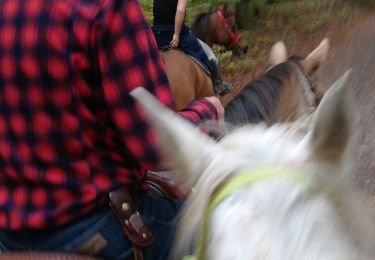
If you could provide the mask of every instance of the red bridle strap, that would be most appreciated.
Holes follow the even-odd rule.
[[[231,42],[227,45],[224,47],[228,50],[230,50],[239,40],[241,38],[241,34],[235,34],[229,27],[227,20],[232,20],[235,18],[232,16],[225,18],[221,11],[220,10],[216,10],[218,11],[216,12],[219,17],[221,22],[225,29],[231,40]]]

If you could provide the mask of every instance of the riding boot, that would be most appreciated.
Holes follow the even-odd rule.
[[[221,80],[221,79],[217,63],[213,60],[210,60],[210,62],[212,69],[211,74],[212,72],[212,78],[214,90],[215,94],[223,96],[224,95],[232,91],[233,89],[231,85]]]

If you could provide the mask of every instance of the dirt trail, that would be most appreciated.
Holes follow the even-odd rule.
[[[290,53],[303,56],[307,55],[324,37],[328,36],[331,41],[331,49],[326,63],[322,69],[322,78],[325,86],[329,86],[349,68],[353,68],[353,89],[351,99],[353,109],[357,110],[360,116],[358,128],[359,134],[355,149],[356,153],[352,155],[355,163],[354,173],[360,185],[375,197],[375,10],[367,10],[361,16],[357,16],[342,23],[331,22],[328,26],[324,28],[315,34],[313,40],[309,39],[295,39],[291,42],[286,43],[288,50],[298,50],[300,53]],[[235,89],[234,93],[224,98],[224,102],[226,102],[239,92],[242,86],[249,81],[259,76],[266,67],[265,61],[257,61],[257,65],[250,71],[246,73],[235,73],[231,75],[225,75],[225,79],[232,83]]]
[[[357,130],[359,131],[359,139],[356,143],[355,149],[356,153],[352,155],[355,161],[355,171],[354,173],[362,187],[370,193],[375,195],[375,94],[375,11],[373,13],[352,27],[346,28],[341,28],[343,35],[342,39],[335,43],[336,48],[334,48],[331,54],[332,56],[324,69],[323,79],[327,87],[330,84],[346,70],[351,67],[353,68],[353,85],[352,108],[358,111],[360,118]]]

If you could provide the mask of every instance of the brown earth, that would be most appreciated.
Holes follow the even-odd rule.
[[[332,83],[349,68],[353,68],[353,89],[351,99],[352,106],[350,109],[356,110],[360,117],[357,129],[358,133],[358,139],[355,143],[355,151],[352,155],[355,163],[354,174],[359,184],[371,194],[375,195],[375,90],[375,10],[371,9],[364,9],[360,15],[355,15],[341,22],[332,21],[326,26],[309,37],[297,37],[286,43],[288,50],[298,50],[298,54],[292,51],[288,53],[304,56],[317,46],[322,39],[327,36],[330,38],[331,46],[330,53],[326,63],[321,70],[323,83],[328,86]],[[241,87],[251,80],[261,75],[267,66],[265,58],[259,57],[259,47],[252,47],[249,54],[251,58],[255,60],[256,64],[251,70],[244,72],[237,72],[224,75],[224,79],[231,83],[235,90],[230,94],[223,98],[223,102],[226,103],[241,90]]]

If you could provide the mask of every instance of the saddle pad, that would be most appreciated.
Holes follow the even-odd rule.
[[[211,73],[205,65],[200,61],[196,58],[188,54],[185,54],[188,56],[200,66],[205,72],[208,76],[212,77],[212,74]]]

